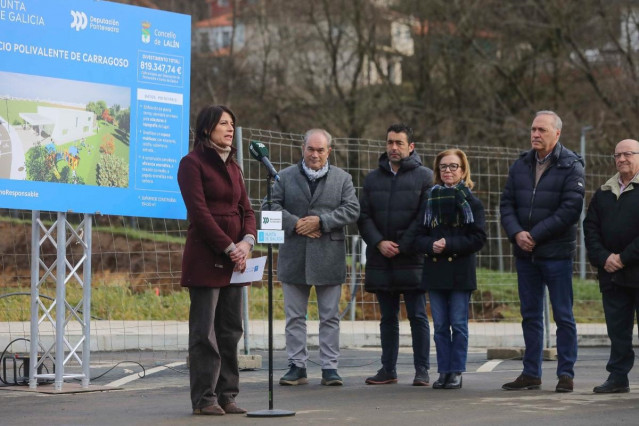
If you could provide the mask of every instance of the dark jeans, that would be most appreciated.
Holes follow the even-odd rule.
[[[466,371],[466,364],[468,349],[468,325],[469,303],[471,294],[471,290],[430,290],[429,295],[434,332],[434,339],[436,347],[438,373],[457,373]]]
[[[556,344],[558,357],[557,370],[557,376],[566,375],[574,378],[574,367],[577,357],[577,337],[575,321],[573,316],[572,259],[553,260],[549,259],[525,259],[517,258],[516,263],[518,278],[518,285],[521,308],[523,333],[526,347],[523,362],[523,374],[537,378],[541,378],[544,335],[543,318],[543,302],[546,285],[548,288],[554,320],[557,326]]]
[[[380,306],[381,315],[380,330],[382,353],[381,361],[384,368],[388,371],[395,370],[398,356],[399,344],[399,327],[400,293],[395,293],[378,291],[376,295]],[[421,292],[404,292],[404,301],[411,329],[414,360],[414,367],[429,369],[430,332],[426,308],[426,301],[425,294]]]
[[[223,405],[233,402],[239,391],[239,373],[237,347],[243,332],[242,323],[242,289],[236,285],[222,288],[190,287],[189,346],[190,381],[192,408],[197,409],[206,407],[216,403]]]
[[[635,288],[618,286],[602,292],[602,298],[608,334],[611,341],[610,357],[606,367],[611,379],[618,382],[628,383],[628,374],[633,367],[635,355],[632,345],[633,330],[635,318],[639,318],[639,288]]]

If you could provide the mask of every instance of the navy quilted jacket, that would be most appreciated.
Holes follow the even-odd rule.
[[[523,153],[510,168],[507,182],[501,197],[500,205],[501,223],[514,247],[514,256],[522,258],[534,256],[535,257],[553,259],[565,259],[573,257],[576,249],[577,224],[582,210],[585,191],[584,163],[580,156],[565,147],[558,142],[551,155],[551,163],[535,187],[535,171],[536,163],[534,150]],[[528,231],[536,243],[533,253],[522,251],[515,242],[515,235],[522,231]]]

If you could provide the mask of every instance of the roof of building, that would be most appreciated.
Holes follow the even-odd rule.
[[[219,27],[225,27],[233,25],[233,18],[232,13],[227,13],[222,15],[221,15],[204,20],[198,21],[195,25],[196,28]]]

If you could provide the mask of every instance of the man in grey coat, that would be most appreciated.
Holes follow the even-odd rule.
[[[285,232],[285,243],[279,248],[278,267],[278,278],[282,283],[286,321],[285,331],[287,352],[290,370],[280,379],[280,385],[298,385],[307,383],[306,365],[308,360],[306,318],[308,301],[311,286],[315,286],[320,323],[319,332],[319,346],[323,385],[342,385],[343,381],[337,372],[339,349],[339,302],[341,295],[341,286],[346,277],[345,226],[356,221],[359,215],[359,205],[351,175],[341,169],[329,164],[328,158],[331,151],[331,135],[323,129],[311,129],[305,134],[303,147],[303,159],[297,164],[284,169],[280,174],[280,181],[275,183],[270,210],[283,212],[283,228]],[[265,202],[262,206],[263,211],[269,209]]]

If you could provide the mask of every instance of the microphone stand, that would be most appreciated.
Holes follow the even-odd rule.
[[[263,410],[248,412],[246,417],[278,417],[293,416],[297,413],[293,411],[283,410],[278,410],[274,409],[273,390],[273,260],[273,252],[272,243],[267,244],[268,254],[267,260],[268,264],[268,348],[269,380],[268,384],[269,406],[269,410]],[[267,203],[269,212],[272,207],[272,194],[273,176],[268,172],[267,183]]]

